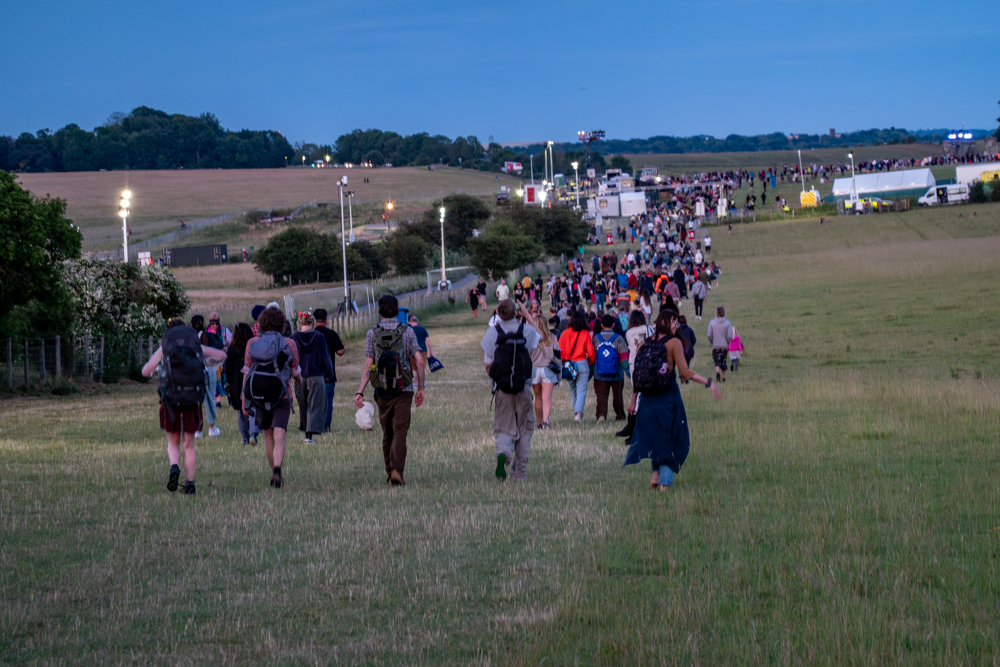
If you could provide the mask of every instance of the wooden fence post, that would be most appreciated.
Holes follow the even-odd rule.
[[[29,340],[25,339],[24,344],[24,384],[26,391],[29,386],[29,360],[28,353],[29,355],[28,341]]]
[[[69,359],[69,371],[68,376],[71,378],[75,376],[76,372],[76,337],[75,332],[71,332],[71,337]]]
[[[90,367],[90,337],[89,333],[84,336],[84,374],[84,378],[87,378],[91,377]]]
[[[40,347],[41,371],[41,380],[43,384],[46,381],[45,344],[45,339],[41,337],[40,342],[41,346]]]
[[[12,357],[12,342],[11,338],[7,338],[7,368],[8,384],[8,388],[12,390],[13,388],[13,380]]]
[[[61,378],[62,374],[61,353],[61,338],[58,334],[55,338],[55,374],[56,378]]]
[[[103,373],[104,369],[105,341],[105,337],[102,335],[100,338],[100,359],[99,364],[101,382],[105,381]]]

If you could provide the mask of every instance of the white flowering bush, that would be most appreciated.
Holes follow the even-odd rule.
[[[146,266],[88,259],[66,260],[62,268],[62,277],[73,306],[74,319],[72,328],[78,335],[105,336],[105,359],[104,370],[106,379],[113,379],[131,373],[135,355],[127,353],[131,344],[145,339],[151,335],[159,338],[165,330],[166,321],[171,317],[182,316],[190,306],[190,302],[178,280],[167,268],[156,265]]]

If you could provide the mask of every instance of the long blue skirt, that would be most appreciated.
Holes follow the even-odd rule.
[[[636,416],[636,423],[630,446],[623,465],[635,464],[646,458],[651,458],[653,471],[661,465],[666,465],[675,473],[679,472],[689,453],[690,443],[686,413],[677,383],[673,380],[670,389],[662,395],[654,396],[642,394],[639,400]]]

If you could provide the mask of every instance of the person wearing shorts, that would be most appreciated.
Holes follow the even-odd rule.
[[[183,492],[188,495],[196,493],[194,478],[196,463],[194,444],[195,433],[201,431],[203,423],[202,405],[191,408],[169,408],[165,403],[161,402],[159,411],[160,427],[167,433],[168,457],[170,468],[167,487],[168,491],[174,491],[178,488],[180,471],[179,466],[181,441],[183,437],[184,460],[186,476]],[[162,357],[162,348],[158,348],[142,369],[142,376],[151,378],[158,370]],[[202,351],[206,361],[214,360],[225,361],[225,352],[203,345]],[[173,318],[168,323],[167,329],[185,325],[182,318]]]
[[[269,466],[272,471],[270,486],[274,488],[281,488],[283,484],[281,467],[285,448],[285,440],[291,409],[291,398],[294,394],[290,381],[286,391],[286,398],[278,402],[274,409],[268,411],[258,408],[256,412],[256,419],[259,430],[264,432],[266,445],[265,451]],[[258,323],[261,333],[272,332],[282,333],[285,329],[286,321],[284,313],[276,306],[270,306],[258,317]],[[286,336],[285,340],[292,354],[292,359],[288,362],[292,379],[297,385],[301,380],[301,372],[299,366],[299,355],[296,343]],[[253,364],[250,354],[251,345],[260,338],[255,336],[247,344],[242,371],[245,377],[249,373]],[[249,401],[243,396],[243,413],[249,415]]]
[[[551,332],[548,325],[548,320],[540,313],[533,317],[534,328],[540,333],[539,343],[531,351],[532,367],[532,388],[534,395],[534,406],[536,421],[539,429],[548,429],[553,389],[559,382],[559,374],[548,367],[555,357],[555,353],[558,349],[558,337]]]

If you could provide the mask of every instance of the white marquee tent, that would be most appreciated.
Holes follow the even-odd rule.
[[[858,196],[879,195],[884,193],[913,190],[925,190],[936,185],[936,181],[929,167],[918,169],[883,172],[872,174],[860,174],[856,176],[856,188]],[[852,177],[834,179],[832,195],[836,198],[849,197],[852,192]]]

